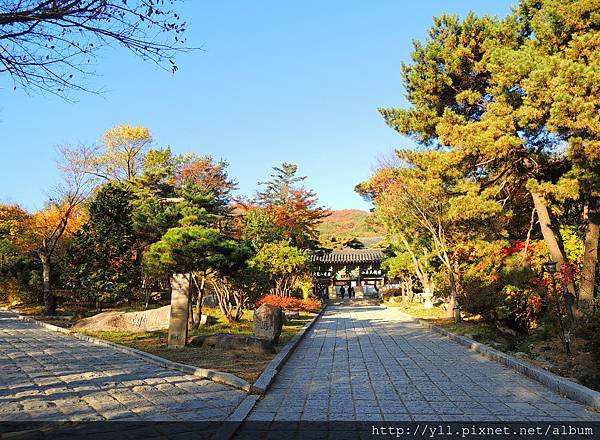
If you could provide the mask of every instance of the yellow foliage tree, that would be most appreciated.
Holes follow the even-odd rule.
[[[43,272],[43,286],[45,309],[45,314],[50,316],[56,314],[56,302],[51,287],[50,273],[53,256],[62,239],[70,235],[80,228],[85,220],[81,207],[93,189],[96,183],[90,177],[90,156],[79,151],[63,147],[59,148],[60,158],[58,164],[62,174],[62,182],[55,188],[54,195],[47,204],[46,208],[33,215],[33,234],[36,245],[35,250],[42,264]]]
[[[54,295],[51,288],[51,282],[50,278],[52,258],[57,248],[64,239],[70,236],[80,228],[85,221],[84,215],[81,209],[82,198],[78,197],[69,196],[62,203],[49,205],[44,209],[35,213],[32,218],[32,234],[34,241],[37,245],[35,249],[42,264],[42,269],[45,310],[45,314],[50,316],[55,314],[56,310],[56,303]]]
[[[17,249],[23,252],[32,251],[35,247],[30,233],[32,224],[32,216],[26,211],[18,205],[0,205],[0,240],[4,240],[13,249]],[[0,258],[0,263],[2,263],[1,257]]]
[[[147,128],[140,126],[133,126],[126,124],[122,124],[114,127],[106,131],[101,139],[104,146],[104,153],[97,157],[95,161],[96,174],[109,180],[126,181],[132,180],[139,172],[142,168],[146,152],[153,140],[151,134]]]
[[[59,205],[51,205],[33,214],[31,224],[33,234],[40,239],[51,236],[56,229],[64,227],[63,236],[67,237],[78,231],[85,222],[85,213],[79,205],[71,207],[66,202]]]

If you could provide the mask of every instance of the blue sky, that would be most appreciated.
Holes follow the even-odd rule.
[[[298,164],[300,173],[309,176],[305,184],[316,191],[322,204],[333,209],[370,207],[352,190],[356,184],[369,177],[379,158],[390,154],[395,148],[410,146],[410,142],[386,126],[377,111],[377,107],[403,107],[407,106],[400,75],[400,64],[409,60],[413,39],[423,40],[434,16],[444,12],[465,15],[470,9],[479,14],[506,16],[515,1],[470,0],[422,1],[295,1],[210,1],[188,0],[181,9],[188,24],[187,43],[204,49],[178,57],[179,72],[172,75],[117,48],[103,51],[96,69],[99,76],[90,80],[90,86],[106,90],[100,95],[79,93],[74,104],[52,96],[14,91],[8,77],[0,75],[0,203],[18,203],[31,210],[42,207],[46,196],[59,177],[54,163],[56,145],[97,142],[104,131],[121,122],[150,128],[158,147],[169,145],[178,153],[190,151],[228,160],[230,173],[239,183],[239,193],[250,194],[257,188],[256,182],[267,179],[273,166],[285,161]]]

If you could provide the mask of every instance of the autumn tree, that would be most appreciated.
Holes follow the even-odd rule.
[[[25,210],[17,205],[0,205],[0,238],[2,253],[1,262],[5,263],[12,258],[24,251],[33,250],[33,244],[31,241],[32,216]]]
[[[387,163],[382,163],[377,171],[369,180],[358,185],[355,190],[368,200],[376,204],[376,208],[372,214],[371,221],[383,226],[385,229],[390,248],[394,255],[386,259],[382,264],[389,269],[390,276],[402,276],[406,282],[401,288],[405,289],[408,284],[412,286],[412,278],[406,275],[407,270],[419,281],[423,289],[435,294],[434,271],[431,262],[434,257],[433,247],[428,234],[423,234],[411,216],[407,216],[401,206],[396,204],[396,193],[394,189],[398,186],[397,170],[402,164],[398,161]]]
[[[43,291],[45,307],[45,314],[50,316],[56,314],[56,303],[51,284],[51,270],[55,253],[65,237],[72,234],[80,227],[83,222],[82,204],[86,201],[94,186],[93,181],[88,178],[88,164],[72,158],[78,156],[75,150],[66,147],[60,149],[59,167],[62,173],[62,182],[55,187],[54,194],[49,200],[45,208],[35,213],[33,218],[34,226],[34,234],[36,242],[36,252],[43,267]]]
[[[401,133],[410,136],[425,147],[448,147],[461,156],[461,166],[484,187],[493,185],[501,189],[497,198],[509,207],[519,194],[528,193],[537,214],[541,231],[552,258],[561,266],[567,261],[557,211],[564,199],[587,201],[587,211],[593,214],[587,219],[588,251],[584,266],[588,301],[597,259],[594,219],[595,206],[597,158],[598,94],[596,89],[598,66],[596,44],[597,24],[594,20],[598,9],[594,2],[549,0],[538,2],[525,0],[504,20],[470,14],[463,20],[453,16],[436,17],[425,44],[416,41],[411,63],[403,66],[403,76],[411,109],[379,109],[387,123]],[[565,278],[565,285],[573,297],[576,293],[573,281]]]
[[[32,285],[35,280],[34,272],[38,269],[34,253],[35,243],[32,233],[33,227],[33,216],[18,205],[0,205],[0,289],[4,298],[20,297],[34,286]]]
[[[286,241],[278,241],[263,245],[254,258],[250,261],[250,266],[262,271],[268,274],[271,282],[271,293],[278,296],[289,297],[299,281],[309,268],[310,260],[310,255],[307,251],[292,245]]]
[[[309,268],[307,250],[314,248],[318,242],[317,224],[330,213],[319,205],[315,193],[302,185],[306,177],[297,175],[297,165],[284,163],[274,169],[269,181],[258,183],[264,187],[251,200],[242,200],[238,208],[242,212],[241,223],[238,227],[240,236],[252,246],[256,254],[250,262],[251,266],[268,274],[270,278],[272,292],[277,295],[288,297]]]
[[[411,257],[417,275],[426,289],[430,290],[432,286],[424,267],[418,256],[431,252],[435,254],[447,272],[450,291],[448,314],[459,320],[457,300],[459,294],[460,264],[457,251],[460,245],[478,235],[487,234],[491,226],[497,223],[502,207],[494,198],[494,188],[483,190],[475,180],[464,175],[456,165],[457,156],[450,152],[416,152],[399,150],[397,153],[403,165],[392,169],[384,169],[370,181],[356,188],[374,202],[379,216],[392,227],[389,231],[396,234],[404,251]],[[415,244],[421,239],[421,252],[416,251]],[[491,227],[492,231],[499,229]]]
[[[184,186],[190,184],[195,185],[197,189],[205,194],[211,194],[216,198],[226,198],[230,197],[232,191],[237,188],[237,183],[228,175],[227,170],[228,163],[223,160],[216,161],[210,156],[188,155],[177,168],[174,173],[173,180],[175,186]]]
[[[403,301],[412,302],[414,297],[413,282],[413,275],[416,269],[410,256],[407,252],[403,252],[401,248],[395,251],[395,255],[387,258],[381,263],[381,267],[385,269],[388,277],[391,279],[400,279]]]
[[[275,173],[271,175],[272,179],[266,182],[259,182],[266,188],[257,193],[255,197],[249,201],[242,202],[241,206],[247,219],[245,233],[258,249],[262,243],[285,240],[289,240],[291,244],[301,248],[313,248],[318,242],[318,235],[317,226],[323,218],[329,215],[328,211],[318,205],[318,200],[315,193],[299,184],[305,180],[306,176],[297,176],[297,165],[284,163],[278,167],[274,167]]]
[[[92,157],[88,158],[88,163],[92,165],[89,173],[107,180],[115,180],[119,182],[132,181],[142,170],[144,165],[146,154],[153,140],[151,134],[147,128],[140,126],[133,126],[126,124],[122,124],[114,127],[106,131],[102,137],[102,141],[101,148],[94,152]]]
[[[144,59],[155,63],[174,72],[177,68],[174,62],[175,53],[185,51],[183,34],[186,26],[174,8],[178,0],[140,0],[136,1],[112,0],[65,1],[49,0],[1,0],[0,5],[0,72],[11,76],[14,84],[30,90],[41,90],[65,96],[68,90],[87,90],[84,79],[94,73],[89,67],[91,61],[96,59],[101,48],[113,45],[121,46]]]

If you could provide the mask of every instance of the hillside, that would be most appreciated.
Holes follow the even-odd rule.
[[[370,214],[368,212],[356,209],[334,210],[329,217],[325,218],[318,228],[320,234],[322,246],[338,248],[344,243],[355,238],[364,243],[366,247],[377,247],[377,244],[383,241],[385,233],[383,229],[369,224],[367,220]]]

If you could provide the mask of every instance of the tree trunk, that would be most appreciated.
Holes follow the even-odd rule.
[[[188,324],[187,326],[189,330],[194,327],[195,321],[194,316],[193,293],[193,284],[195,284],[195,280],[194,273],[190,272],[191,273],[187,274],[189,280],[188,299]],[[199,317],[198,320],[199,323]]]
[[[230,289],[225,280],[223,279],[216,281],[212,278],[210,281],[213,288],[217,295],[220,310],[229,323],[230,321],[231,309],[230,298],[231,294]]]
[[[195,319],[192,328],[194,329],[199,328],[202,314],[202,303],[204,295],[206,278],[203,275],[200,285],[196,284],[198,291],[196,306]]]
[[[533,192],[531,194],[538,218],[542,234],[552,259],[560,265],[566,261],[566,257],[559,233],[556,229],[553,223],[547,207],[541,195],[537,193]]]
[[[43,270],[43,293],[45,308],[45,312],[44,312],[46,316],[52,316],[56,315],[56,300],[51,288],[51,282],[50,278],[51,266],[50,257],[44,253],[40,252],[39,257],[41,261]]]
[[[447,315],[449,318],[453,318],[454,322],[456,323],[460,321],[460,311],[458,307],[457,300],[457,289],[454,271],[451,267],[447,267],[450,287],[451,294],[450,299],[448,306]]]
[[[188,328],[193,328],[194,323],[194,319],[193,300],[192,290],[190,287],[190,291],[188,293]]]
[[[542,234],[545,242],[549,250],[551,257],[557,264],[558,270],[567,261],[566,254],[562,243],[562,239],[559,232],[553,223],[549,212],[545,202],[540,194],[535,192],[531,192],[532,199],[537,213]],[[566,286],[567,291],[574,299],[576,296],[576,289],[573,281],[570,281]],[[572,312],[574,316],[579,315],[574,305]]]
[[[586,209],[586,215],[587,225],[581,277],[580,298],[580,307],[587,310],[595,299],[596,279],[598,260],[598,247],[600,236],[600,195],[596,194],[592,194],[588,202]]]

